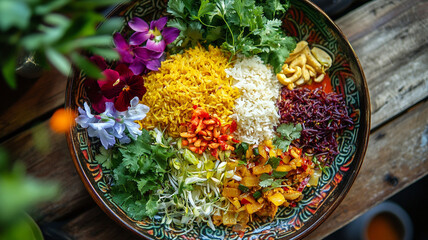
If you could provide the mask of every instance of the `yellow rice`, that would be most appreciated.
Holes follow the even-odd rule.
[[[208,51],[202,47],[197,47],[187,50],[182,54],[178,54],[170,56],[162,64],[159,71],[150,72],[145,78],[145,85],[147,89],[147,93],[143,96],[141,103],[150,107],[150,110],[145,119],[139,122],[141,127],[149,129],[156,127],[166,128],[169,134],[175,137],[179,136],[179,125],[190,120],[193,110],[193,106],[197,105],[203,108],[211,114],[217,114],[223,123],[231,123],[230,116],[234,107],[234,100],[239,97],[239,91],[236,87],[231,87],[233,79],[226,75],[225,69],[231,67],[227,57],[219,48],[209,46]]]

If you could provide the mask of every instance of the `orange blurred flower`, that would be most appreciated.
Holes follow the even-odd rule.
[[[50,128],[55,132],[60,133],[64,133],[68,132],[71,127],[75,125],[75,119],[77,115],[75,111],[68,109],[60,108],[53,114],[50,120]]]

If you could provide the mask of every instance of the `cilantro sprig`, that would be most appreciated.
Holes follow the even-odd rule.
[[[276,73],[280,71],[285,60],[296,45],[294,38],[286,36],[281,29],[282,21],[277,17],[285,12],[289,6],[289,0],[215,0],[211,1],[207,0],[170,0],[168,4],[168,12],[176,18],[168,22],[168,26],[178,28],[181,32],[177,39],[173,44],[172,51],[177,51],[200,44],[207,45],[211,44],[221,46],[223,50],[230,52],[232,56],[239,53],[248,56],[259,55],[264,62],[271,65]]]
[[[295,125],[293,123],[290,123],[286,124],[282,124],[278,126],[276,131],[281,135],[276,137],[275,136],[274,142],[273,142],[276,147],[284,151],[288,151],[288,148],[292,141],[300,138],[302,129],[302,125],[299,123]]]
[[[168,159],[175,155],[175,151],[160,144],[156,144],[155,140],[148,131],[143,129],[142,135],[138,137],[136,141],[133,141],[125,146],[117,145],[111,150],[104,151],[100,148],[100,154],[96,155],[96,160],[104,167],[112,171],[114,182],[111,187],[112,199],[131,217],[136,220],[141,220],[146,217],[152,217],[157,213],[158,203],[158,199],[156,195],[150,193],[162,187],[166,175],[168,164]]]

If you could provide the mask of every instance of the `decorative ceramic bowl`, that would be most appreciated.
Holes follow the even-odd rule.
[[[305,198],[292,208],[281,208],[272,222],[252,222],[242,239],[299,239],[307,235],[322,223],[333,211],[343,199],[353,183],[358,173],[364,157],[368,141],[370,125],[370,108],[367,84],[362,69],[355,53],[343,34],[327,15],[308,0],[291,0],[292,6],[283,18],[283,27],[287,34],[294,36],[299,40],[306,40],[310,45],[319,47],[327,51],[333,58],[333,65],[328,71],[333,88],[344,95],[347,107],[355,124],[352,129],[346,130],[338,139],[340,153],[327,171],[320,179],[318,187],[306,188],[304,192]],[[68,136],[68,142],[71,154],[78,172],[87,189],[95,201],[107,214],[121,225],[139,236],[154,239],[239,239],[238,234],[223,226],[217,227],[214,232],[207,226],[194,226],[193,230],[183,235],[184,230],[177,229],[173,231],[147,220],[143,221],[136,221],[127,216],[113,201],[108,190],[111,179],[110,173],[99,165],[94,157],[100,145],[99,141],[88,137],[86,130],[79,127],[73,127]],[[167,1],[156,1],[142,0],[114,8],[109,16],[119,15],[124,17],[126,22],[135,16],[148,20],[155,19],[166,14]],[[85,79],[83,74],[76,72],[69,79],[67,89],[66,106],[75,110],[87,100],[83,83]]]

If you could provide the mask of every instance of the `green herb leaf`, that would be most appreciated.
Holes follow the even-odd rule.
[[[281,160],[280,158],[274,157],[270,157],[268,161],[265,164],[265,165],[270,164],[274,170],[275,169],[278,167],[278,166]]]
[[[284,151],[288,151],[288,148],[292,141],[300,138],[302,129],[302,125],[300,123],[295,125],[293,123],[289,123],[287,124],[282,124],[278,126],[276,131],[280,134],[280,136],[275,138],[274,141],[274,145],[278,148],[283,150]]]
[[[263,181],[264,180],[271,178],[272,178],[271,175],[267,174],[268,173],[263,173],[260,177],[259,179]]]
[[[284,172],[276,171],[274,170],[272,174],[273,177],[276,178],[281,178],[285,177],[288,173],[289,172]]]
[[[274,179],[270,178],[268,179],[266,179],[260,182],[259,183],[260,186],[263,187],[267,187],[271,186],[271,185],[274,181]]]

